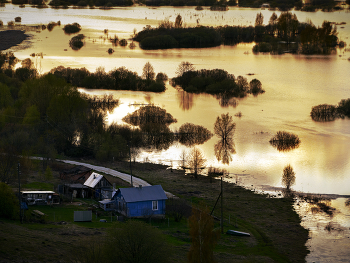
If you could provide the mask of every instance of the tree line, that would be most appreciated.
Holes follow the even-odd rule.
[[[186,28],[182,26],[182,20],[179,14],[174,23],[167,20],[161,22],[157,28],[152,28],[148,25],[141,31],[135,35],[134,40],[139,42],[142,49],[159,49],[182,48],[198,48],[218,46],[222,44],[227,45],[235,45],[241,43],[246,43],[257,42],[253,49],[253,53],[268,52],[275,54],[281,54],[287,51],[289,52],[307,54],[329,54],[338,45],[337,28],[332,22],[324,21],[321,27],[316,27],[311,21],[305,22],[299,22],[295,14],[288,12],[282,12],[278,17],[275,12],[271,16],[267,25],[263,25],[264,18],[262,14],[258,12],[255,23],[255,27],[251,26],[246,27],[240,26],[231,26],[207,27],[203,26],[191,27]]]
[[[293,9],[302,11],[313,12],[317,10],[328,11],[326,12],[345,9],[344,7],[337,5],[336,1],[332,0],[314,0],[304,3],[300,0],[294,0],[290,1],[284,0],[241,0],[238,2],[231,0],[227,1],[203,0],[198,1],[196,0],[140,0],[136,1],[128,0],[51,0],[48,4],[54,8],[67,8],[70,6],[95,8],[96,7],[105,7],[132,6],[136,3],[148,6],[198,6],[196,7],[206,6],[211,7],[211,10],[215,10],[226,11],[228,6],[237,6],[244,7],[259,8],[267,3],[269,8],[274,10],[277,9],[281,11],[288,11]],[[42,0],[12,0],[13,5],[14,4],[22,5],[30,3],[39,7],[47,4]],[[345,0],[348,5],[350,0]],[[203,9],[195,9],[199,11]],[[219,9],[216,7],[222,7]]]
[[[312,119],[312,120],[317,121],[323,122],[328,121],[333,121],[338,118],[342,118],[346,117],[350,118],[350,98],[346,99],[342,99],[337,105],[322,104],[312,107],[312,109],[310,115]]]

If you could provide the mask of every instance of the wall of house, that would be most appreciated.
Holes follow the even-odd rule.
[[[136,217],[145,216],[145,217],[153,215],[164,215],[165,213],[165,200],[158,200],[158,210],[152,210],[152,201],[144,201],[131,203],[127,203],[127,207],[129,212],[129,217]]]

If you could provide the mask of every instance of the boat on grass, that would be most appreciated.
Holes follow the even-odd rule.
[[[237,231],[233,230],[229,230],[225,233],[227,234],[237,236],[250,236],[250,234],[245,232]]]

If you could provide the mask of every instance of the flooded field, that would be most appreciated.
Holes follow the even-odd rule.
[[[65,10],[25,8],[11,5],[0,7],[1,20],[6,24],[17,16],[22,16],[22,24],[30,25],[61,21],[61,25],[77,22],[83,27],[81,33],[86,36],[84,47],[77,51],[71,49],[68,44],[71,36],[65,34],[60,26],[55,27],[52,31],[28,32],[33,37],[18,49],[13,49],[17,58],[22,59],[28,58],[33,53],[43,53],[43,58],[36,58],[35,62],[42,74],[60,65],[67,67],[80,68],[84,67],[93,72],[101,66],[106,72],[123,66],[141,75],[143,67],[147,61],[152,64],[156,73],[163,72],[171,78],[175,76],[176,67],[183,61],[188,61],[194,64],[196,69],[223,69],[236,76],[246,77],[248,81],[256,78],[261,81],[265,93],[255,97],[251,95],[237,101],[236,105],[223,107],[217,99],[210,95],[200,94],[189,94],[174,88],[168,84],[165,92],[160,94],[141,92],[102,90],[80,90],[92,94],[111,94],[120,99],[121,105],[108,113],[108,123],[122,123],[123,117],[137,109],[143,104],[154,104],[165,109],[178,121],[169,127],[174,131],[187,122],[203,126],[213,132],[215,120],[219,115],[228,113],[233,117],[236,127],[234,138],[235,151],[229,164],[224,164],[215,157],[214,146],[218,139],[214,135],[210,140],[196,147],[204,152],[208,165],[228,169],[229,175],[226,179],[259,191],[278,191],[282,186],[281,178],[284,166],[291,164],[297,176],[293,190],[309,193],[349,195],[350,175],[350,120],[346,118],[330,122],[315,122],[310,118],[311,107],[321,104],[337,104],[340,100],[349,98],[350,82],[349,83],[350,52],[343,49],[334,54],[326,56],[320,55],[309,56],[288,54],[280,55],[252,54],[253,43],[202,49],[140,50],[137,42],[134,49],[118,46],[114,48],[107,38],[116,35],[129,41],[134,29],[138,32],[147,25],[156,27],[161,20],[168,19],[173,22],[177,14],[181,14],[186,25],[254,25],[256,14],[262,11],[265,25],[273,12],[267,10],[233,8],[226,12],[196,11],[192,8],[179,8],[167,7],[154,9],[145,7],[117,8],[112,10],[70,9]],[[301,203],[296,209],[304,217],[303,226],[311,230],[311,252],[307,262],[327,262],[336,255],[341,263],[348,258],[349,236],[350,207],[345,205],[347,199],[339,198],[331,201],[331,206],[337,208],[337,213],[332,218],[321,213],[314,215],[308,203]],[[350,34],[350,13],[342,11],[333,13],[316,12],[312,13],[294,12],[300,21],[304,22],[310,19],[316,26],[320,26],[324,20],[346,24],[338,27],[338,38],[348,43]],[[148,151],[140,154],[136,160],[168,164],[175,168],[179,165],[181,153],[191,149],[179,143],[161,151]],[[290,151],[280,152],[268,142],[279,131],[287,131],[299,136],[301,143],[297,148]],[[108,48],[112,48],[116,51],[111,55],[107,53]],[[335,227],[330,226],[330,232],[325,228],[329,222]],[[234,116],[241,112],[241,117]],[[108,34],[103,32],[108,28]]]

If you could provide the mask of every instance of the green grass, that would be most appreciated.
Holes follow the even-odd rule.
[[[24,184],[21,187],[24,189],[29,189],[45,191],[53,191],[54,187],[55,186],[51,183],[37,182],[30,182],[32,183]]]
[[[224,232],[221,236],[214,250],[215,257],[219,263],[232,262],[304,262],[307,251],[305,244],[308,236],[307,231],[300,226],[300,219],[298,215],[293,209],[293,199],[269,199],[267,195],[260,195],[233,184],[224,183]],[[0,257],[10,260],[29,259],[38,259],[34,253],[40,254],[40,261],[60,260],[65,254],[65,258],[74,258],[75,251],[83,244],[95,237],[103,237],[110,227],[123,227],[123,223],[116,221],[116,216],[111,218],[111,214],[93,207],[99,202],[91,199],[74,199],[73,203],[67,202],[61,205],[47,206],[32,206],[27,214],[36,209],[45,213],[45,224],[27,222],[23,225],[18,222],[6,221],[0,222],[0,253]],[[164,189],[187,200],[189,204],[205,204],[211,211],[220,192],[220,182],[216,180],[212,183],[205,177],[201,177],[197,180],[190,178],[180,171],[171,172],[161,165],[133,163],[133,174],[151,183],[161,184]],[[179,263],[186,262],[187,255],[191,243],[187,218],[183,218],[180,222],[175,222],[174,218],[167,214],[164,220],[153,219],[147,222],[161,231],[175,252],[170,262]],[[88,210],[93,208],[92,222],[74,222],[74,211]],[[228,229],[232,229],[251,233],[251,237],[238,237],[225,234]],[[128,170],[130,163],[114,163],[110,167],[119,170]],[[220,201],[214,211],[216,217],[220,218]],[[219,222],[215,220],[215,228],[220,228]],[[1,248],[8,246],[12,247],[9,251]],[[106,219],[108,223],[102,223],[99,219]],[[123,182],[115,181],[119,185],[125,186]],[[53,249],[51,242],[56,244]],[[67,224],[58,224],[62,221]],[[94,211],[98,211],[97,217]],[[28,240],[27,244],[22,240]]]

